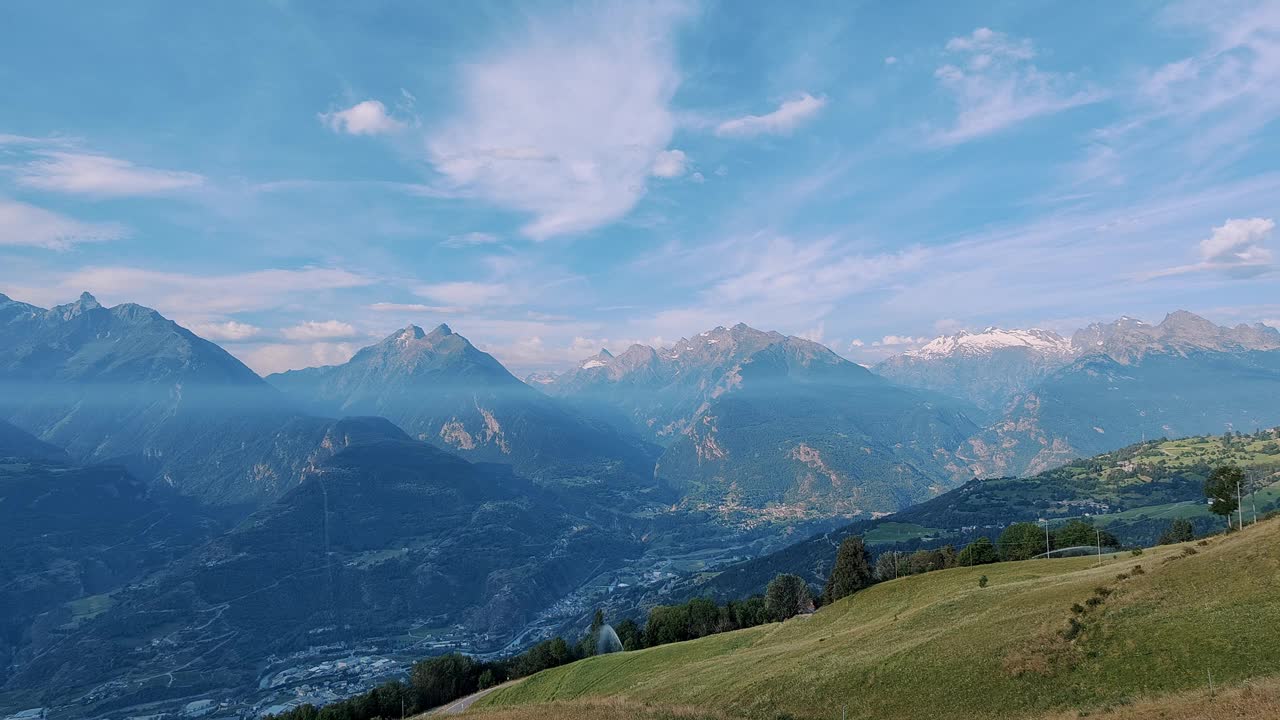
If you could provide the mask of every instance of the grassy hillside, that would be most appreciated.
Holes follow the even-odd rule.
[[[1230,690],[1243,682],[1280,673],[1280,520],[1271,520],[1229,537],[1105,557],[1031,561],[949,570],[882,583],[806,617],[689,642],[594,658],[538,674],[480,700],[476,707],[501,719],[651,717],[834,718],[846,704],[851,718],[1042,718],[1116,710],[1120,717],[1177,717],[1176,708],[1195,708],[1211,670],[1218,689],[1227,688],[1242,707],[1275,705],[1275,682],[1256,690]],[[989,586],[980,589],[977,578],[986,574]],[[1076,618],[1080,626],[1072,638],[1069,629]]]

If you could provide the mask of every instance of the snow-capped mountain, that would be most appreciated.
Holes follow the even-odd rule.
[[[1220,326],[1187,311],[1175,311],[1157,325],[1127,317],[1108,323],[1095,323],[1073,334],[1072,344],[1075,357],[1006,403],[1002,417],[968,442],[958,455],[968,460],[970,469],[981,476],[1034,473],[1076,458],[1113,450],[1146,438],[1173,437],[1266,427],[1280,423],[1280,331],[1264,325]]]
[[[965,399],[990,412],[997,412],[1012,398],[1071,361],[1075,354],[1071,342],[1054,332],[1040,329],[1003,329],[991,327],[979,332],[962,332],[936,338],[922,347],[887,359],[873,368],[876,372],[903,385],[936,391]]]
[[[1007,349],[1020,349],[1050,357],[1071,357],[1074,353],[1071,341],[1052,331],[1039,329],[1012,330],[990,327],[980,332],[963,331],[957,334],[940,336],[918,349],[906,352],[906,356],[916,358],[935,358],[957,356],[983,356]]]

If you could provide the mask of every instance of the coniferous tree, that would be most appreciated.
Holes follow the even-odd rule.
[[[844,540],[839,547],[833,569],[824,589],[823,597],[826,604],[840,599],[872,584],[873,575],[870,557],[860,536],[851,536]]]

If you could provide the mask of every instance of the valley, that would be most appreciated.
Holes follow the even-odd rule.
[[[253,718],[308,703],[325,705],[404,674],[416,659],[452,652],[498,660],[551,637],[575,635],[598,608],[615,618],[640,617],[647,608],[700,596],[732,601],[756,594],[780,571],[821,584],[840,540],[857,533],[876,553],[963,544],[1017,522],[1087,517],[1127,543],[1148,544],[1175,518],[1189,519],[1200,533],[1213,526],[1200,489],[1211,467],[1232,463],[1249,471],[1260,514],[1277,505],[1280,450],[1274,431],[1222,434],[1241,424],[1280,424],[1274,331],[1218,328],[1175,314],[1159,326],[1096,325],[1070,341],[1038,331],[992,331],[937,339],[916,355],[868,371],[815,342],[740,325],[713,329],[665,347],[598,352],[565,373],[522,380],[445,324],[428,332],[412,324],[359,351],[346,363],[259,377],[220,348],[140,305],[102,306],[88,293],[74,303],[46,310],[5,298],[0,305],[0,382],[13,389],[0,404],[1,516],[17,532],[6,544],[33,543],[23,565],[5,568],[13,619],[4,631],[0,705],[7,712],[43,706],[67,718],[161,715]],[[1146,426],[1174,438],[1131,442]],[[1081,338],[1095,338],[1100,351],[1084,351]],[[97,512],[123,502],[110,521]]]

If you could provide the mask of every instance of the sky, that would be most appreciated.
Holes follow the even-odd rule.
[[[659,345],[735,322],[817,340],[855,361],[870,362],[962,329],[1040,327],[1064,332],[1124,315],[1155,321],[1181,307],[1223,323],[1280,322],[1280,122],[1280,1],[891,3],[660,0],[646,3],[249,1],[187,3],[18,0],[4,4],[0,45],[0,293],[47,308],[90,290],[105,304],[140,302],[217,342],[260,373],[344,361],[355,351],[407,325],[447,324],[518,372],[564,368],[604,347],[617,352],[636,342]]]

